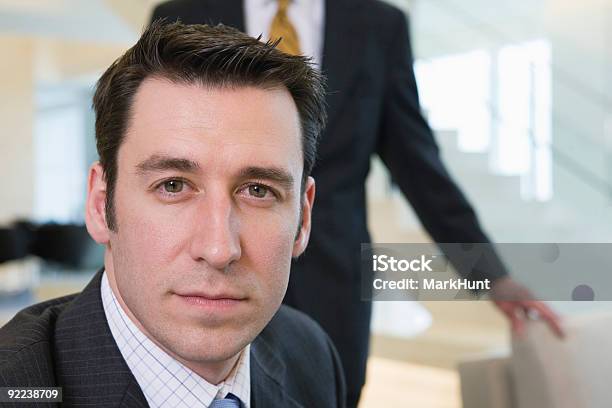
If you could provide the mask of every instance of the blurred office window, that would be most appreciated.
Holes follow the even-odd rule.
[[[93,126],[88,121],[92,120],[89,110],[91,96],[87,87],[67,86],[55,86],[40,88],[37,93],[37,105],[35,123],[35,200],[34,211],[36,222],[82,223],[84,218],[84,202],[86,193],[87,161],[87,144],[92,143],[94,136],[87,131]]]
[[[468,152],[484,152],[489,148],[490,124],[490,116],[487,104],[490,97],[490,74],[491,56],[485,50],[477,50],[471,52],[434,58],[430,60],[416,60],[415,68],[422,106],[427,111],[429,123],[432,128],[439,130],[456,130],[458,134],[458,143],[461,150]]]
[[[455,131],[457,135],[457,147],[461,152],[489,153],[489,170],[495,174],[521,176],[521,197],[525,200],[545,201],[552,198],[551,118],[552,114],[551,99],[550,44],[545,39],[506,45],[495,51],[477,50],[416,61],[415,68],[422,105],[427,114],[430,125],[438,131]]]
[[[493,153],[495,158],[494,163],[500,174],[522,175],[521,194],[524,199],[544,201],[552,198],[551,125],[552,108],[551,99],[550,44],[543,39],[524,43],[505,46],[498,53],[498,82],[499,130],[496,148]]]

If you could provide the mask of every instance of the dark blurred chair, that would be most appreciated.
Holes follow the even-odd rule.
[[[33,236],[32,231],[19,222],[9,227],[0,228],[0,263],[21,259],[29,255],[29,249],[32,244]]]
[[[43,260],[60,264],[66,268],[75,269],[87,269],[101,265],[101,256],[102,250],[90,237],[84,225],[51,223],[39,224],[27,221],[19,221],[7,227],[0,228],[0,263],[21,259],[31,255],[37,256]]]

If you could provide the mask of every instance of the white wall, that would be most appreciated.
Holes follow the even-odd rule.
[[[5,58],[0,59],[0,144],[1,158],[0,163],[1,185],[0,225],[10,221],[16,217],[28,217],[32,213],[34,177],[33,144],[34,100],[34,87],[32,75],[33,45],[30,39],[0,35],[0,48]]]

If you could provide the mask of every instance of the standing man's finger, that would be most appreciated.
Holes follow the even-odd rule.
[[[561,325],[561,321],[559,316],[554,312],[545,304],[541,302],[536,301],[531,303],[530,307],[536,310],[540,316],[540,318],[544,320],[559,338],[565,338],[565,333]]]

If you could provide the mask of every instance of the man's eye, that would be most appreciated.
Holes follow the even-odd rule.
[[[257,185],[251,185],[248,187],[248,191],[249,195],[250,195],[257,198],[265,198],[268,193],[270,193],[270,191],[267,187],[260,185],[255,184]]]
[[[163,187],[164,191],[171,194],[175,194],[179,193],[183,190],[184,186],[184,182],[180,180],[169,180],[163,183]]]

